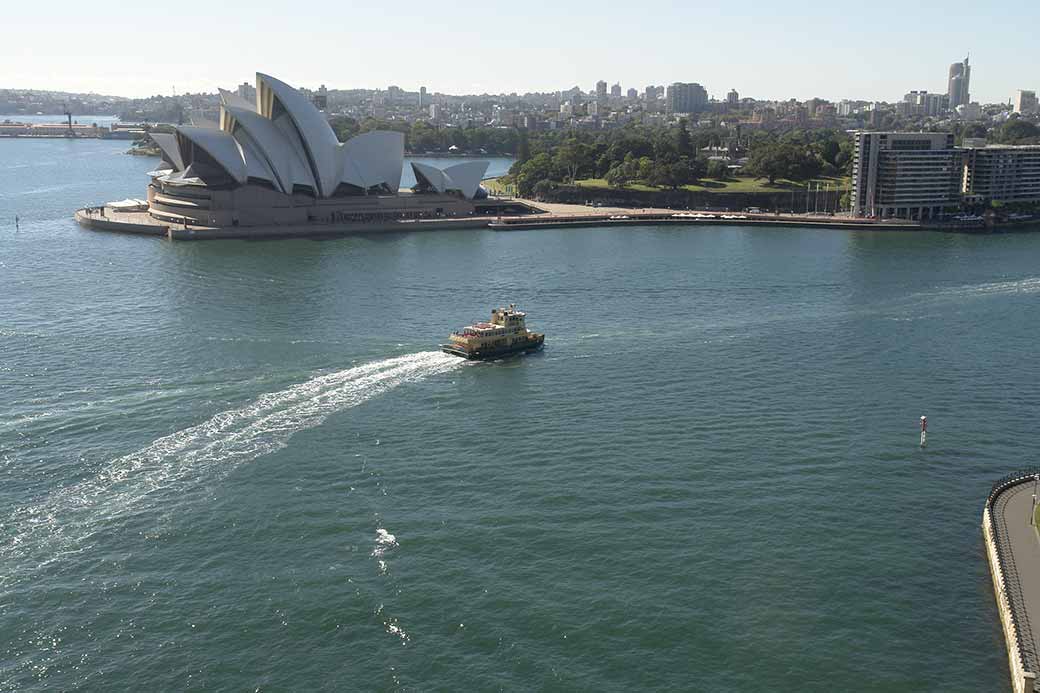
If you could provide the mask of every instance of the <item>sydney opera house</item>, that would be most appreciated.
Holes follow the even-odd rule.
[[[400,190],[404,157],[404,134],[390,131],[370,131],[341,143],[322,114],[302,93],[273,77],[256,74],[256,104],[221,89],[220,123],[178,127],[174,133],[150,135],[162,152],[162,164],[152,173],[147,198],[149,215],[159,222],[213,227],[330,224],[346,222],[472,215],[476,210],[476,202],[487,196],[480,184],[489,162],[468,161],[442,169],[422,163],[411,163],[416,183],[410,190]]]

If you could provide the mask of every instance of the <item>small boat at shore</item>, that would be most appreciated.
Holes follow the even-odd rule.
[[[445,353],[472,360],[487,360],[518,353],[525,353],[541,349],[544,343],[544,334],[527,330],[525,322],[526,314],[516,308],[515,303],[505,308],[496,308],[492,310],[491,320],[487,322],[478,322],[451,333],[449,343],[441,344],[441,350]]]

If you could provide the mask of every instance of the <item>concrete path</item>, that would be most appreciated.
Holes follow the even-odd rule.
[[[1022,641],[1024,665],[1036,673],[1040,667],[1040,587],[1040,538],[1030,520],[1034,483],[1022,483],[1001,493],[993,509],[993,517],[997,531],[1003,534],[1010,554],[1001,557],[1008,591],[1012,593],[1012,605],[1021,627],[1020,637]],[[1011,580],[1016,575],[1017,587]]]

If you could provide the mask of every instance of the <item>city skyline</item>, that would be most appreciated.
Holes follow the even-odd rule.
[[[6,66],[0,87],[94,93],[133,97],[210,91],[214,83],[231,87],[247,78],[254,66],[284,75],[293,83],[308,88],[382,88],[394,83],[411,92],[426,85],[432,93],[458,94],[552,92],[578,85],[587,92],[600,80],[642,91],[646,84],[698,82],[720,101],[730,89],[761,100],[826,98],[893,102],[909,90],[946,91],[948,66],[970,52],[972,60],[971,100],[983,103],[1006,103],[1018,90],[1039,88],[1035,65],[1021,58],[1030,43],[1029,28],[1040,22],[1040,8],[1026,2],[1011,2],[1003,9],[1017,21],[994,28],[991,11],[962,2],[909,7],[885,0],[861,17],[804,3],[780,8],[762,4],[744,8],[696,7],[651,3],[641,14],[650,21],[638,27],[620,10],[584,2],[565,8],[536,0],[521,7],[496,8],[495,22],[472,16],[472,6],[450,1],[434,7],[411,7],[405,17],[389,20],[379,7],[353,7],[345,17],[342,7],[318,0],[306,12],[281,16],[237,1],[207,9],[208,27],[177,34],[177,46],[166,45],[166,34],[148,27],[169,27],[169,9],[159,6],[137,7],[133,13],[93,13],[85,6],[58,0],[53,13],[64,20],[56,26],[25,5],[12,7],[5,18],[9,31],[0,54]],[[432,39],[443,46],[436,61],[415,59],[420,47]],[[871,40],[846,41],[854,23],[855,33]],[[314,22],[314,14],[336,17],[336,21]],[[243,16],[271,18],[244,24]],[[926,20],[930,31],[919,31]]]

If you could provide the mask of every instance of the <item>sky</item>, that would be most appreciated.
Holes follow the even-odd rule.
[[[812,98],[896,101],[911,89],[945,93],[948,64],[972,54],[971,99],[984,103],[1008,101],[1018,89],[1040,89],[1040,1],[1006,0],[998,6],[976,1],[880,0],[872,4],[745,0],[741,2],[568,0],[394,2],[312,0],[308,3],[230,0],[182,3],[86,3],[81,0],[48,0],[45,12],[29,1],[5,3],[0,44],[0,88],[31,88],[137,97],[230,88],[264,71],[300,88],[384,88],[391,85],[451,94],[556,91],[578,86],[587,91],[600,79],[642,92],[646,85],[698,81],[717,99],[734,87],[741,95],[761,99]]]

